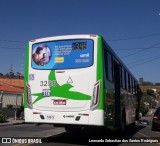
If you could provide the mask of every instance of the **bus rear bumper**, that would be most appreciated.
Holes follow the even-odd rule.
[[[58,124],[66,124],[83,125],[87,125],[100,126],[104,126],[104,114],[103,110],[95,110],[91,111],[91,110],[72,112],[60,112],[46,111],[42,111],[33,109],[25,108],[25,122],[34,123],[41,123]]]

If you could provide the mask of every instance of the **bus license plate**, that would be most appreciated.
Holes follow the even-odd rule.
[[[46,115],[46,119],[51,120],[55,119],[54,118],[54,116],[52,115]]]

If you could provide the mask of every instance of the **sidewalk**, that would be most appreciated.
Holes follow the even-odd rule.
[[[9,126],[14,125],[23,124],[24,122],[24,120],[22,119],[17,119],[16,121],[14,117],[10,117],[12,118],[8,118],[7,121],[8,122],[0,123],[0,127]]]

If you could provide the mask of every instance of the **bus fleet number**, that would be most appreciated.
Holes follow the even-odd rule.
[[[40,81],[40,85],[41,87],[46,86],[56,86],[56,81],[54,80],[55,81],[50,80],[48,81]]]

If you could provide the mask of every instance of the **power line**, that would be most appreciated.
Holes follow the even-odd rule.
[[[10,40],[0,40],[0,42],[6,42],[19,43],[23,43],[23,44],[27,42],[20,41]]]
[[[15,50],[23,50],[20,48],[8,47],[0,47],[0,49],[4,49]]]
[[[156,56],[151,57],[139,60],[134,61],[127,64],[128,65],[137,64],[138,63],[139,65],[140,62],[147,61],[152,59],[156,59],[158,57],[159,59],[160,55],[156,55]]]
[[[142,50],[147,48],[131,48],[129,49],[115,49],[113,50],[120,51],[125,51],[138,50]],[[160,47],[152,47],[153,49],[156,48],[160,48]],[[151,48],[150,47],[150,49],[151,49]]]
[[[160,55],[159,57],[157,57],[153,59],[146,61],[142,63],[137,64],[129,67],[131,68],[136,67],[147,63],[160,59]]]
[[[112,39],[107,41],[122,41],[129,40],[140,39],[150,37],[156,36],[160,36],[160,33],[156,33],[158,34],[153,34],[141,36],[133,37],[126,38]]]
[[[154,34],[139,36],[134,37],[124,38],[115,39],[107,40],[108,41],[121,41],[126,40],[139,39],[143,38],[156,36],[160,36],[160,33],[156,33],[158,34]],[[9,42],[20,43],[27,43],[23,41],[11,40],[0,40],[1,41]]]
[[[157,43],[153,45],[142,49],[143,50],[137,51],[128,55],[122,57],[122,58],[126,58],[134,55],[145,51],[150,49],[160,44],[160,42],[158,43]]]

